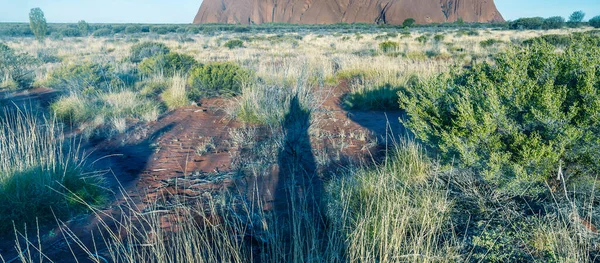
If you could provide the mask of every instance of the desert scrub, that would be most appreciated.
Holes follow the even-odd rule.
[[[18,229],[23,229],[25,224],[32,230],[38,219],[41,224],[55,222],[54,214],[62,220],[68,219],[74,215],[85,210],[85,206],[79,202],[84,202],[92,206],[101,204],[105,198],[105,194],[101,178],[98,174],[86,170],[84,155],[79,151],[78,145],[71,141],[67,141],[53,119],[36,118],[32,112],[4,112],[4,116],[0,120],[0,187],[0,219],[5,224],[0,224],[0,233],[4,234],[13,229],[13,222]]]
[[[600,61],[600,47],[589,38],[582,36],[579,41],[575,41],[562,52],[557,52],[553,46],[545,43],[534,43],[528,47],[512,47],[506,52],[498,55],[493,63],[475,64],[472,69],[444,74],[411,88],[400,91],[400,106],[411,116],[405,123],[419,139],[438,149],[443,161],[449,163],[458,158],[460,164],[481,174],[484,180],[495,187],[499,193],[522,196],[537,196],[548,191],[546,184],[558,185],[557,174],[559,167],[569,171],[565,179],[573,183],[579,177],[598,172],[599,164],[593,160],[598,160],[600,116],[600,71],[596,68]]]
[[[164,55],[169,53],[170,49],[166,45],[162,43],[150,42],[142,42],[144,43],[137,44],[131,47],[130,53],[129,60],[134,63],[138,63],[142,61],[147,58],[159,55]]]
[[[346,241],[344,254],[348,262],[421,262],[420,259],[435,259],[435,262],[455,262],[461,257],[457,255],[458,243],[451,229],[451,219],[452,203],[448,198],[443,186],[437,182],[437,165],[428,158],[421,147],[413,142],[405,141],[396,146],[384,163],[375,169],[356,169],[328,183],[327,188],[327,215],[330,220],[332,231]],[[402,259],[395,258],[402,255]]]
[[[170,87],[163,92],[162,91],[161,97],[169,109],[174,109],[185,106],[190,105],[190,102],[186,90],[186,77],[180,75],[176,75],[172,78]]]
[[[42,84],[48,87],[59,90],[67,90],[88,93],[93,93],[108,89],[111,85],[121,85],[123,84],[110,66],[89,62],[79,64],[72,64],[60,67],[50,72],[47,78]]]
[[[197,61],[191,56],[179,53],[171,52],[172,53],[158,55],[150,57],[145,59],[140,63],[138,68],[140,73],[147,76],[151,75],[168,76],[172,76],[177,73],[179,73],[187,75],[191,69],[197,65]]]
[[[242,85],[250,80],[251,74],[245,69],[232,62],[214,62],[196,68],[192,71],[189,77],[188,82],[190,90],[189,93],[189,99],[196,101],[204,97],[229,96],[233,96],[240,93]]]
[[[388,53],[397,52],[399,48],[399,43],[392,41],[386,41],[379,44],[379,49],[384,53]]]
[[[26,54],[19,54],[5,44],[0,43],[0,90],[6,89],[29,88],[33,82],[34,76],[33,66],[37,65],[37,61],[33,57]]]
[[[244,46],[244,42],[241,40],[230,40],[223,44],[223,46],[229,49],[243,48]]]
[[[504,43],[503,41],[491,38],[480,42],[480,46],[484,48],[486,48],[497,45],[497,44]]]

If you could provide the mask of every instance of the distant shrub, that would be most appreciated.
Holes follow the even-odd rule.
[[[433,39],[434,39],[435,42],[441,42],[445,39],[445,35],[441,34],[436,34]]]
[[[557,16],[553,16],[555,17],[550,17],[544,20],[544,21],[543,25],[544,29],[559,29],[564,27],[565,25],[565,20],[563,17]]]
[[[18,54],[12,49],[4,44],[0,43],[0,89],[29,88],[33,82],[34,78],[33,66],[38,63],[34,58],[26,54]]]
[[[93,32],[92,36],[97,37],[111,36],[113,35],[113,31],[110,29],[106,28],[102,28]]]
[[[250,76],[250,73],[236,64],[229,62],[215,62],[198,67],[191,72],[188,82],[190,89],[189,95],[191,99],[196,101],[203,97],[228,96],[233,96],[239,94],[243,82],[248,80]]]
[[[386,42],[382,42],[379,44],[379,48],[382,52],[386,53],[395,52],[399,49],[399,43],[392,41],[384,41]]]
[[[125,28],[125,33],[130,34],[142,33],[142,28],[140,26],[136,25],[130,25]]]
[[[499,54],[493,63],[475,64],[471,69],[458,73],[443,74],[414,88],[407,88],[400,92],[400,107],[408,112],[409,118],[405,123],[419,139],[438,149],[444,162],[450,163],[457,158],[462,166],[472,169],[499,192],[507,195],[536,197],[548,191],[548,186],[559,186],[557,175],[559,167],[568,171],[569,176],[560,180],[571,180],[587,173],[597,174],[600,169],[599,158],[600,136],[598,132],[600,111],[600,72],[596,69],[600,62],[600,46],[582,35],[562,52],[556,52],[555,48],[547,43],[537,42],[528,47],[512,47],[504,54]]]
[[[500,43],[503,43],[503,41],[496,39],[492,38],[480,42],[480,46],[484,48],[490,47]]]
[[[229,40],[222,46],[229,48],[229,49],[242,48],[244,47],[244,42],[241,40]]]
[[[527,29],[532,30],[542,29],[544,25],[544,19],[541,17],[535,17],[531,18],[520,18],[510,23],[509,27],[510,29],[519,30]]]
[[[596,16],[589,20],[589,25],[595,28],[600,28],[600,16]]]
[[[129,60],[134,63],[138,63],[147,58],[158,55],[163,55],[169,53],[170,49],[166,45],[162,43],[150,42],[142,42],[144,43],[137,44],[131,47]]]
[[[415,40],[420,43],[423,44],[424,44],[428,41],[428,37],[426,35],[422,35],[418,37]]]
[[[404,28],[405,27],[410,27],[416,22],[415,19],[411,18],[407,18],[409,19],[405,19],[402,24]]]
[[[169,31],[166,27],[160,26],[151,26],[150,28],[150,32],[153,33],[161,35],[168,34],[169,32]]]
[[[173,52],[166,54],[161,54],[151,57],[145,59],[140,63],[138,67],[140,72],[145,75],[162,75],[171,76],[176,73],[180,73],[186,75],[191,69],[197,65],[197,61],[191,56],[178,53]]]
[[[581,23],[584,19],[586,14],[582,11],[574,11],[569,17],[569,18],[568,22],[572,24],[576,24]]]
[[[81,32],[77,29],[71,28],[65,28],[60,31],[60,34],[65,37],[77,37],[81,36]]]

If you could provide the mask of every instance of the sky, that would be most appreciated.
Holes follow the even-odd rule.
[[[42,8],[48,21],[54,23],[68,23],[83,20],[92,23],[191,23],[201,3],[201,0],[0,0],[0,22],[28,22],[28,14],[30,9],[36,7]],[[573,11],[582,10],[587,14],[586,20],[600,14],[600,0],[495,0],[497,7],[506,20],[513,20],[522,17],[530,17],[537,16],[546,17],[559,15],[567,18]]]

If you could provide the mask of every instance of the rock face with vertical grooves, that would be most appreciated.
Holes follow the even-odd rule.
[[[199,11],[194,20],[195,24],[210,23],[255,24],[274,22],[281,23],[312,24],[355,23],[359,22],[370,23],[401,24],[406,18],[412,18],[421,24],[430,23],[453,22],[461,18],[466,22],[500,22],[505,21],[492,0],[203,0]]]

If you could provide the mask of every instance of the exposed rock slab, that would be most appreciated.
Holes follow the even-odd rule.
[[[361,22],[370,23],[401,24],[406,18],[413,18],[418,23],[430,23],[453,22],[461,18],[466,22],[500,22],[505,21],[492,0],[204,0],[197,15],[194,20],[195,24],[208,23],[254,24],[274,22],[281,23],[314,24],[353,23]]]

